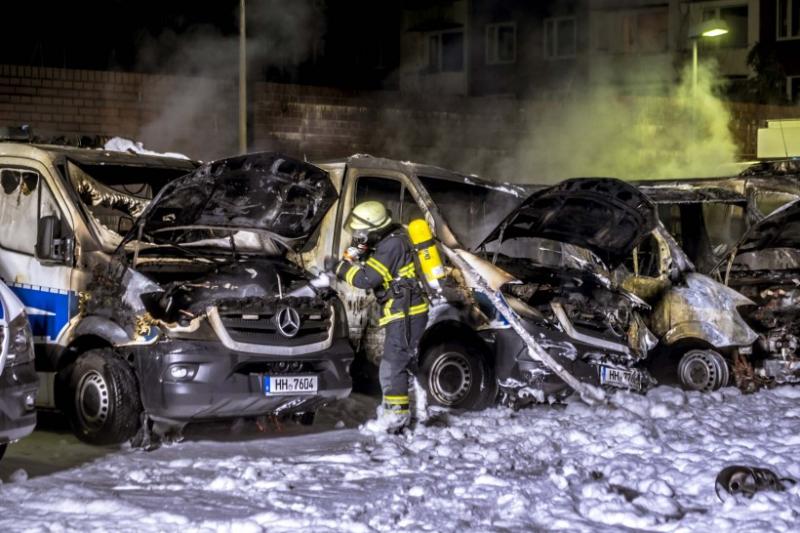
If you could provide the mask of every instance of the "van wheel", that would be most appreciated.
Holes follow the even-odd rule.
[[[139,429],[142,409],[136,378],[130,365],[118,356],[109,348],[87,351],[64,371],[65,387],[65,395],[62,408],[69,418],[73,431],[79,439],[87,443],[97,445],[119,444],[127,441],[133,437]]]
[[[421,381],[427,393],[430,404],[458,409],[479,410],[493,404],[497,396],[497,385],[487,357],[478,349],[459,342],[444,342],[433,346],[427,350],[423,356],[421,371]]]
[[[696,349],[685,352],[678,365],[678,374],[682,387],[686,390],[695,390],[708,392],[717,390],[728,385],[729,379],[729,367],[723,356],[714,350],[704,349]]]
[[[1,460],[5,453],[7,448],[7,444],[3,444],[1,445],[0,446],[0,458]]]

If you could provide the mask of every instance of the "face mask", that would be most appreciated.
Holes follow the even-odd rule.
[[[366,246],[369,241],[369,231],[365,229],[360,229],[358,230],[353,230],[352,235],[351,242],[352,246]]]

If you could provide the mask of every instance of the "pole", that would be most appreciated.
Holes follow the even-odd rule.
[[[245,0],[240,0],[240,28],[239,51],[239,149],[240,153],[247,153],[247,86],[246,43],[246,29]]]
[[[691,113],[692,127],[694,136],[697,137],[698,131],[696,120],[697,114],[697,109],[698,101],[697,103],[698,69],[698,38],[692,38],[692,92]]]
[[[692,41],[692,53],[693,57],[692,64],[692,98],[696,101],[697,94],[698,76],[698,39],[695,37]]]

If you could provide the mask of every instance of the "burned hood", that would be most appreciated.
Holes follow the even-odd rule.
[[[202,165],[193,172],[171,182],[152,200],[125,241],[136,239],[138,231],[152,240],[165,236],[182,244],[222,237],[244,231],[267,235],[280,242],[287,248],[300,250],[337,198],[337,193],[327,173],[314,165],[275,153],[255,153],[216,161]]]
[[[646,236],[657,226],[656,207],[645,195],[632,185],[613,178],[574,178],[532,194],[491,233],[484,243],[521,237],[547,239],[575,245],[593,252],[611,269],[619,265]]]
[[[751,252],[775,248],[800,248],[800,200],[784,205],[751,227],[737,244],[738,253]]]

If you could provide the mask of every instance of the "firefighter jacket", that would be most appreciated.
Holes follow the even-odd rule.
[[[411,316],[423,314],[428,311],[428,301],[417,277],[414,256],[415,252],[403,227],[401,227],[391,232],[376,245],[374,251],[365,261],[358,263],[342,261],[336,266],[335,272],[338,277],[353,286],[362,289],[372,289],[381,308],[380,326]]]

